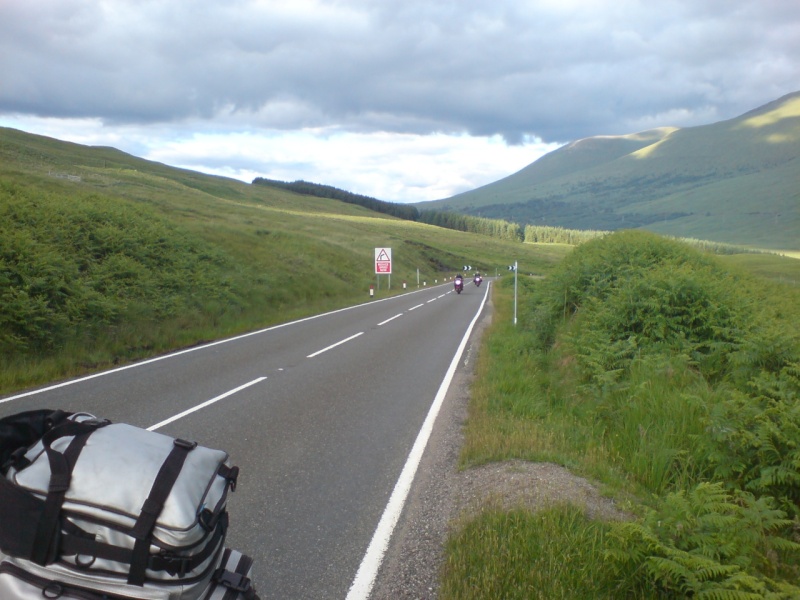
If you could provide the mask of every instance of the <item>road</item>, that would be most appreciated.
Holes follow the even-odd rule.
[[[228,451],[241,470],[237,491],[230,498],[231,527],[227,544],[255,557],[254,579],[262,599],[344,599],[356,600],[369,589],[369,563],[376,560],[374,535],[379,522],[385,527],[387,506],[411,450],[465,338],[482,307],[491,284],[478,288],[469,283],[459,296],[448,283],[274,327],[83,378],[0,399],[0,416],[41,407],[87,412],[119,422],[125,422]]]

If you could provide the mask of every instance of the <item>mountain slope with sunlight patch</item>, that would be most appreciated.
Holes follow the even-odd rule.
[[[535,225],[549,225],[579,229],[612,230],[626,228],[642,228],[665,234],[776,249],[800,248],[800,92],[793,93],[738,117],[708,125],[681,129],[666,127],[628,135],[591,137],[563,146],[504,179],[448,199],[416,204],[419,209],[447,210]]]

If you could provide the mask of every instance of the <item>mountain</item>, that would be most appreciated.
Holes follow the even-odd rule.
[[[624,228],[643,228],[664,234],[775,249],[800,249],[800,92],[795,92],[733,119],[691,128],[665,127],[627,135],[590,137],[567,144],[504,179],[447,199],[415,204],[421,210],[444,210],[512,221],[524,225],[549,225],[575,229],[612,230]]]

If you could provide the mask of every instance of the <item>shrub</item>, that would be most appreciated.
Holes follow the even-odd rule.
[[[17,356],[29,352],[48,352],[73,339],[78,339],[133,318],[153,321],[193,310],[202,310],[205,302],[236,305],[239,300],[230,290],[230,280],[240,269],[221,252],[207,246],[142,206],[109,200],[96,194],[76,195],[67,202],[46,192],[36,193],[6,185],[0,192],[0,353]]]
[[[800,517],[800,361],[784,368],[778,373],[763,372],[750,381],[746,391],[732,390],[726,400],[713,408],[707,426],[707,435],[703,437],[703,451],[717,478],[734,487],[748,490],[758,495],[775,497],[782,509],[792,516]]]
[[[608,562],[617,572],[627,574],[634,572],[654,586],[659,593],[671,597],[692,597],[746,599],[786,599],[799,597],[800,587],[772,579],[800,559],[800,545],[778,535],[791,524],[782,512],[774,508],[768,499],[758,499],[744,492],[727,493],[721,483],[701,483],[688,492],[681,491],[667,495],[659,510],[649,510],[643,521],[615,523],[610,535],[618,541],[609,545]]]
[[[799,590],[769,581],[770,572],[789,582],[799,575],[787,565],[798,558],[796,523],[800,522],[800,349],[796,292],[726,269],[714,257],[654,235],[628,232],[585,243],[567,257],[537,294],[534,324],[543,351],[553,346],[576,361],[582,403],[588,407],[613,463],[656,498],[670,492],[644,524],[625,526],[641,542],[630,561],[643,561],[649,576],[666,595],[719,597],[795,597]]]

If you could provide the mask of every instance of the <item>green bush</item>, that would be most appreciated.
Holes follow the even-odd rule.
[[[705,377],[714,380],[730,378],[745,382],[763,369],[777,372],[792,361],[798,350],[797,328],[786,329],[782,324],[795,316],[778,307],[761,293],[765,284],[726,269],[715,259],[676,241],[641,232],[630,231],[611,235],[582,245],[566,258],[535,296],[538,337],[544,347],[552,342],[559,327],[570,319],[566,340],[571,343],[585,371],[588,383],[603,385],[613,382],[635,357],[650,353],[682,354],[688,356]]]
[[[154,321],[194,311],[204,312],[206,304],[217,302],[235,306],[239,300],[230,290],[230,281],[240,269],[220,251],[210,248],[141,205],[112,201],[96,194],[74,195],[68,202],[55,195],[40,190],[20,189],[7,183],[0,190],[0,326],[0,354],[18,355],[53,351],[68,341],[95,334],[117,324],[134,320]]]
[[[727,399],[713,407],[707,426],[702,449],[707,461],[714,469],[715,477],[733,487],[745,489],[762,496],[774,497],[784,511],[795,517],[800,517],[800,362],[783,368],[778,374],[765,371],[750,381],[745,391],[731,390]]]
[[[703,255],[682,243],[642,231],[623,231],[589,241],[579,246],[563,260],[544,286],[541,301],[554,313],[574,314],[587,298],[604,299],[608,293],[632,276],[638,276],[641,272],[668,264],[689,264],[698,267],[707,267],[714,264],[711,258]]]
[[[682,598],[785,599],[798,598],[800,588],[779,579],[790,575],[789,568],[800,560],[800,544],[786,540],[778,535],[790,525],[783,512],[775,509],[768,498],[758,499],[744,492],[727,493],[721,483],[702,483],[687,492],[681,491],[669,494],[658,510],[650,510],[641,522],[623,522],[613,524],[609,536],[616,541],[608,544],[607,558],[612,569],[626,577],[636,572],[640,585],[655,588],[657,595]]]
[[[738,350],[752,323],[751,312],[734,293],[735,287],[715,270],[708,267],[667,262],[620,278],[601,296],[591,296],[584,299],[571,327],[569,338],[592,380],[605,381],[610,373],[617,374],[637,356],[655,352],[688,355],[708,378],[719,378],[727,372],[729,354]]]

